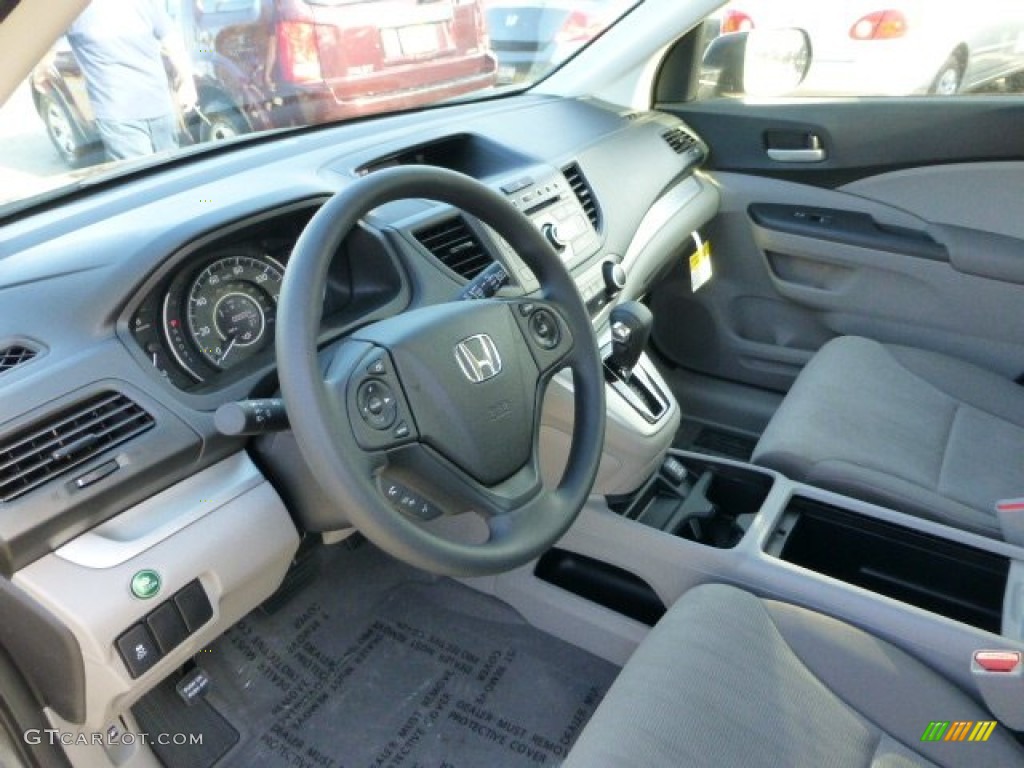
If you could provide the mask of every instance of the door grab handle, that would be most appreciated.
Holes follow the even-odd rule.
[[[772,161],[791,163],[810,163],[821,162],[827,159],[827,154],[820,136],[814,133],[806,133],[792,138],[787,135],[784,140],[779,141],[779,135],[769,135],[768,146],[766,150],[768,156]]]
[[[792,163],[812,163],[821,162],[827,159],[827,154],[824,148],[808,149],[779,149],[769,148],[766,150],[769,159],[779,162]]]

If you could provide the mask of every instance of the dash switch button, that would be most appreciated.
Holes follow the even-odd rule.
[[[166,601],[146,617],[146,624],[154,637],[161,651],[166,654],[170,652],[188,638],[189,632],[178,610],[172,601]]]
[[[213,609],[206,593],[199,580],[194,580],[176,593],[173,599],[184,620],[189,632],[195,632],[209,621],[213,615]]]
[[[161,658],[161,654],[151,634],[144,624],[139,623],[129,629],[116,640],[116,646],[130,673],[132,678],[137,678],[150,669]]]

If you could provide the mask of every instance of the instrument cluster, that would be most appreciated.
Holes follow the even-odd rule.
[[[181,389],[195,388],[223,373],[270,352],[273,346],[277,307],[287,253],[273,253],[255,242],[226,248],[175,275],[162,293],[151,296],[136,311],[131,322],[131,332],[156,370]]]

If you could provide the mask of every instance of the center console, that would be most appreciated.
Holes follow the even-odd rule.
[[[1020,636],[1020,622],[1004,622],[1004,604],[1006,596],[1011,559],[1005,555],[905,526],[862,515],[839,506],[794,494],[764,547],[767,554],[811,571],[993,633]]]

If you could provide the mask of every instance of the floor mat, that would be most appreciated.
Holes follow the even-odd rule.
[[[672,445],[678,449],[701,453],[744,461],[750,460],[757,442],[757,438],[749,435],[704,424],[683,418]]]
[[[172,677],[162,683],[135,704],[133,712],[142,732],[153,734],[202,734],[202,743],[164,744],[159,739],[151,741],[151,747],[166,768],[207,768],[213,765],[239,741],[239,733],[205,700],[197,700],[190,706],[186,706],[175,688],[176,678]]]
[[[287,766],[296,768],[415,767],[452,768],[559,765],[618,671],[613,665],[535,629],[505,604],[448,579],[437,579],[392,561],[368,544],[358,550],[330,553],[319,581],[273,615],[251,614],[199,657],[214,682],[208,700],[241,734],[240,741],[217,766]]]

